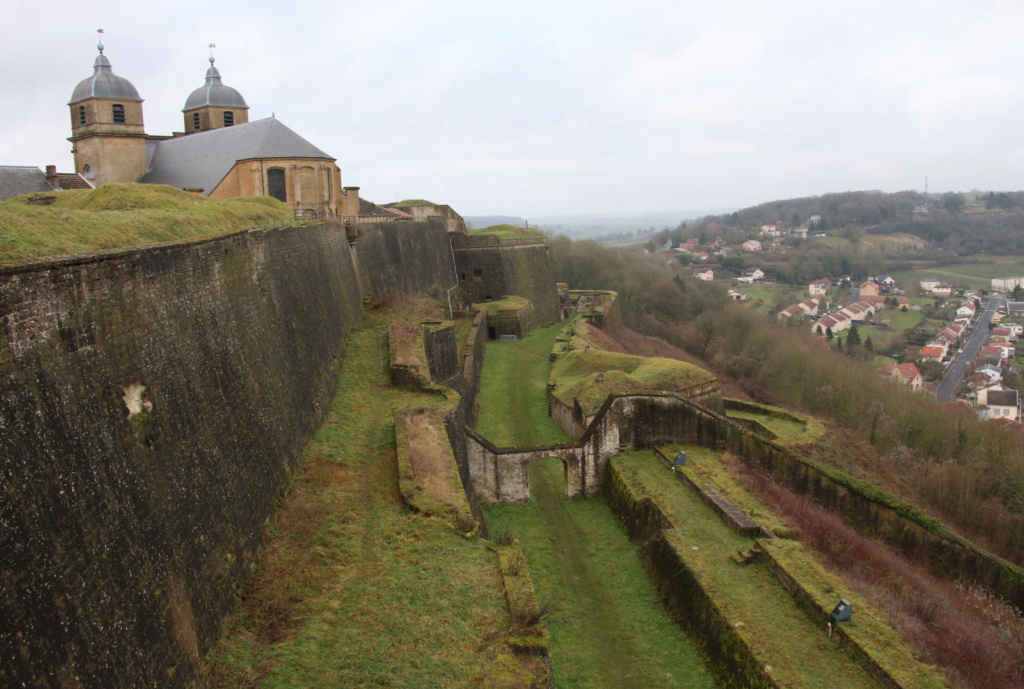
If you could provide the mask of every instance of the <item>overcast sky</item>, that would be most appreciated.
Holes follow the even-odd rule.
[[[1020,0],[967,2],[897,0],[845,3],[786,0],[481,1],[375,0],[348,3],[307,0],[152,3],[55,1],[7,6],[0,34],[5,132],[0,141],[0,164],[72,167],[67,103],[75,84],[91,75],[98,28],[104,28],[103,42],[115,73],[132,81],[143,98],[147,134],[166,134],[183,128],[181,109],[188,94],[203,83],[211,41],[224,82],[240,91],[250,105],[249,118],[275,117],[338,160],[345,185],[361,186],[363,196],[379,202],[418,197],[449,204],[464,215],[503,214],[530,216],[743,207],[770,200],[857,189],[922,190],[927,175],[930,191],[1024,189],[1024,61],[1024,4]]]

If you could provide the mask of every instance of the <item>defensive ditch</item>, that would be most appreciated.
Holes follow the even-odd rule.
[[[521,540],[540,603],[548,608],[547,622],[551,635],[551,653],[556,687],[645,689],[652,687],[697,689],[714,686],[694,644],[664,612],[643,571],[635,545],[631,544],[604,500],[570,500],[565,497],[563,463],[551,458],[535,462],[530,471],[532,503],[524,506],[489,506],[486,511],[492,534],[510,533]]]

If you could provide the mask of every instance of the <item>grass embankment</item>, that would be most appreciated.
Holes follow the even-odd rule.
[[[597,339],[588,336],[593,327],[580,320],[564,329],[568,336],[567,351],[554,350],[557,357],[551,365],[552,394],[570,407],[578,399],[586,415],[595,414],[608,395],[632,392],[648,392],[655,391],[670,392],[717,380],[714,375],[690,363],[668,358],[637,356],[598,349]],[[585,350],[591,344],[590,352]]]
[[[437,405],[444,398],[392,389],[387,382],[387,354],[382,342],[387,320],[379,315],[350,338],[337,393],[328,417],[309,447],[290,492],[281,506],[257,574],[244,591],[242,604],[231,620],[230,631],[213,655],[210,676],[212,687],[478,687],[486,680],[494,686],[518,686],[505,638],[511,631],[495,555],[481,543],[462,538],[446,521],[412,514],[403,507],[398,492],[392,407]]]
[[[748,641],[757,657],[771,667],[770,674],[779,685],[788,687],[829,688],[840,686],[849,689],[880,686],[852,657],[828,637],[827,630],[816,626],[762,562],[757,561],[741,567],[732,560],[733,553],[750,550],[755,539],[740,536],[731,530],[649,452],[616,454],[610,462],[636,493],[652,497],[677,529],[665,532],[665,537],[679,552],[684,553],[691,568],[714,598],[715,602]],[[838,600],[844,593],[836,592]]]
[[[476,431],[498,446],[522,446],[572,442],[572,438],[566,435],[548,415],[547,390],[550,352],[560,329],[554,326],[535,330],[518,342],[487,342],[484,368],[479,391],[479,412]]]
[[[294,215],[287,205],[269,197],[240,197],[220,201],[161,185],[131,184],[110,184],[91,190],[72,190],[24,196],[0,202],[0,262],[89,252],[153,243],[191,239],[236,231],[248,226],[288,221]],[[53,198],[49,205],[30,205],[27,200],[33,197]]]
[[[825,426],[821,421],[813,417],[783,410],[767,405],[755,405],[734,400],[726,400],[726,415],[731,418],[755,420],[776,435],[775,442],[784,446],[791,447],[815,441],[825,434]]]
[[[526,298],[513,295],[509,295],[499,300],[472,304],[474,311],[482,311],[492,316],[497,316],[503,311],[517,311],[530,303]]]
[[[483,228],[474,228],[466,230],[468,235],[492,235],[502,239],[544,239],[543,233],[535,229],[507,224],[501,224]]]
[[[486,511],[492,533],[508,532],[518,538],[523,546],[540,602],[553,608],[546,618],[551,635],[551,650],[556,688],[578,688],[636,689],[685,687],[695,689],[714,686],[694,646],[679,627],[666,616],[648,582],[636,552],[604,501],[596,499],[569,501],[564,495],[564,469],[560,460],[550,459],[537,462],[531,468],[532,504],[524,506],[490,506]]]

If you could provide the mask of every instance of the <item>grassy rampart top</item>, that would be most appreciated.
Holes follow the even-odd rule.
[[[213,200],[199,194],[182,191],[169,186],[134,184],[112,184],[89,190],[70,190],[21,196],[0,203],[0,262],[89,252],[170,241],[185,240],[235,231],[248,226],[273,224],[291,219],[292,212],[287,205],[269,197],[239,197],[226,200]],[[48,205],[29,204],[29,199],[40,199]]]
[[[506,224],[500,224],[484,228],[475,228],[466,230],[469,235],[492,235],[502,239],[541,239],[545,236],[539,231],[534,229]]]
[[[589,352],[578,350],[565,352],[552,363],[550,381],[554,384],[553,395],[570,407],[577,398],[587,414],[594,413],[609,395],[643,391],[679,391],[698,384],[712,382],[717,379],[712,374],[696,366],[671,359],[642,357],[593,349]],[[604,379],[598,383],[598,375]]]
[[[472,308],[477,311],[483,311],[489,315],[496,316],[502,311],[511,310],[519,310],[528,304],[530,300],[514,295],[509,295],[500,300],[473,304]]]
[[[385,207],[412,207],[433,206],[438,205],[425,199],[408,199],[406,200],[393,202],[382,204]]]

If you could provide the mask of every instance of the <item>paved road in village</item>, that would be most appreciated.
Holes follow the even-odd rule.
[[[939,403],[953,402],[956,397],[956,391],[963,376],[968,362],[973,361],[989,333],[988,326],[998,306],[1003,300],[998,297],[992,297],[989,301],[977,324],[976,328],[960,353],[949,367],[945,376],[936,390],[936,396]]]

